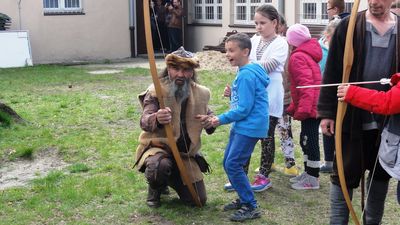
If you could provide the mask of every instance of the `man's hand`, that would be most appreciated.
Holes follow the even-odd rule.
[[[321,126],[322,133],[328,136],[332,136],[334,133],[334,127],[335,123],[334,120],[330,119],[322,119],[320,123],[320,128]]]
[[[228,83],[224,89],[224,91],[223,96],[226,97],[230,97],[231,95],[231,88],[229,84]]]
[[[195,118],[201,122],[203,128],[205,129],[209,129],[213,127],[211,121],[211,117],[207,115],[196,115]]]
[[[156,117],[158,122],[163,125],[168,124],[172,121],[172,117],[171,110],[169,107],[167,107],[163,109],[159,109],[156,113]]]
[[[337,93],[338,101],[344,101],[345,98],[349,87],[349,85],[339,85],[338,88]]]

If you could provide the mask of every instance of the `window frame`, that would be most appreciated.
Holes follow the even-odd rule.
[[[260,0],[260,2],[252,2],[252,0],[234,0],[233,3],[233,12],[234,10],[233,17],[233,23],[236,25],[254,25],[254,12],[257,7],[262,5],[264,4],[268,4],[273,5],[273,1],[271,0]],[[245,19],[239,19],[237,18],[238,12],[238,7],[245,7],[245,10],[244,15]]]
[[[209,3],[205,2],[208,0],[197,0],[202,2],[200,2],[200,3],[195,0],[193,2],[192,11],[193,9],[192,18],[192,23],[207,24],[222,24],[223,10],[223,1],[221,0],[213,0],[213,3]],[[207,19],[207,9],[208,7],[212,7],[212,13],[213,19]],[[196,10],[200,9],[201,11],[200,16],[201,14],[201,18],[197,19],[196,16],[198,15],[196,11]]]
[[[67,0],[54,0],[58,2],[58,7],[56,8],[46,8],[45,5],[45,1],[47,0],[43,0],[43,7],[44,13],[45,15],[50,14],[82,14],[83,12],[83,8],[82,6],[83,0],[77,0],[79,4],[79,7],[66,7],[66,1],[69,1]]]
[[[303,24],[321,24],[325,25],[329,23],[329,19],[327,18],[326,5],[328,1],[329,0],[300,0],[299,22]],[[304,4],[308,4],[306,3],[314,3],[316,4],[316,8],[315,19],[305,18],[304,17],[305,13],[304,12]],[[347,6],[352,5],[354,4],[354,0],[345,0],[346,7]],[[345,8],[345,12],[347,11]]]

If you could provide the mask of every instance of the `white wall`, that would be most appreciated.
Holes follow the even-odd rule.
[[[84,15],[67,15],[43,16],[43,0],[26,0],[21,2],[21,6],[22,30],[29,30],[31,43],[33,59],[34,63],[74,62],[72,61],[112,59],[125,58],[130,56],[129,10],[129,0],[82,0]],[[12,18],[11,30],[18,30],[20,25],[18,10],[18,5],[16,0],[0,0],[0,6],[1,12],[6,14]]]

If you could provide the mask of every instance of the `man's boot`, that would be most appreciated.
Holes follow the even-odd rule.
[[[149,207],[156,208],[161,206],[160,201],[161,189],[154,189],[150,187],[150,184],[148,187],[148,193],[147,200],[146,202]]]

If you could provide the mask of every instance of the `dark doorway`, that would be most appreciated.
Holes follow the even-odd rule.
[[[137,54],[147,54],[145,34],[144,23],[143,3],[143,1],[141,0],[137,1],[136,2],[136,17],[137,43]]]

